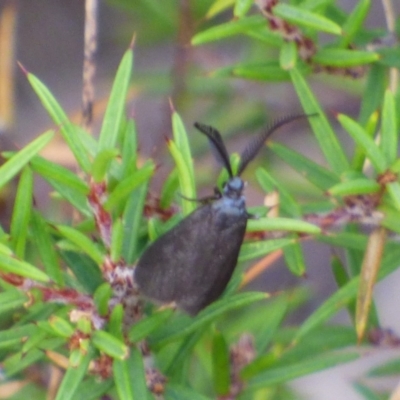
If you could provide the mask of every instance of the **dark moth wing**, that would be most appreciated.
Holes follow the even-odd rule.
[[[193,212],[167,233],[157,239],[144,253],[137,264],[135,272],[135,279],[142,294],[150,299],[165,303],[174,302],[189,314],[194,315],[209,304],[216,300],[223,292],[233,273],[246,229],[247,217],[245,213],[239,214],[225,213],[219,208],[217,203],[224,200],[220,200],[203,206]]]

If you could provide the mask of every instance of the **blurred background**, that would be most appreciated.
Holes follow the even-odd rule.
[[[154,179],[152,189],[156,194],[173,164],[167,153],[164,138],[171,135],[169,98],[183,119],[190,136],[196,167],[196,176],[200,194],[210,193],[220,170],[209,155],[206,141],[191,128],[195,120],[216,126],[225,137],[229,137],[228,149],[240,152],[250,135],[258,131],[276,117],[302,111],[290,82],[271,83],[212,77],[212,71],[239,61],[264,59],[277,51],[244,36],[196,47],[190,47],[191,36],[207,27],[233,18],[230,10],[209,21],[203,18],[212,2],[207,0],[111,0],[99,2],[98,26],[99,30],[95,85],[94,134],[98,131],[115,72],[124,51],[135,33],[135,65],[127,112],[136,119],[142,157],[152,156],[160,166]],[[81,107],[84,19],[84,1],[78,0],[0,0],[0,117],[1,151],[19,148],[47,129],[54,127],[16,62],[20,63],[45,83],[75,122],[81,121]],[[309,289],[313,297],[291,321],[300,322],[336,289],[329,264],[332,248],[307,242],[304,246],[308,268],[307,276],[299,279],[288,272],[283,261],[276,262],[252,287],[270,291],[287,289],[300,283]],[[294,386],[304,398],[312,400],[361,399],[351,387],[352,382],[359,379],[372,364],[394,354],[394,350],[379,349],[358,362],[295,381]],[[360,110],[360,94],[365,81],[319,74],[310,78],[314,92],[330,117],[341,141],[346,142],[348,136],[341,132],[334,120],[334,114],[340,111],[356,118]],[[391,328],[400,336],[400,323],[397,310],[400,298],[398,289],[400,274],[379,284],[376,291],[382,325]],[[310,133],[306,121],[284,128],[274,139],[285,143],[322,164],[324,160]],[[264,165],[300,198],[309,199],[317,194],[293,172],[265,149],[257,162]],[[46,156],[74,169],[73,159],[59,139],[46,150]],[[246,171],[245,178],[250,182],[246,192],[249,206],[263,204],[263,195],[252,178],[254,166]],[[385,20],[381,2],[374,0],[367,24],[372,28],[385,28]],[[1,222],[6,226],[13,199],[11,187],[0,195]],[[49,202],[47,188],[43,182],[38,182],[36,188],[37,207],[56,213]],[[346,10],[351,10],[357,2],[352,0],[336,1]],[[336,322],[346,322],[346,313],[339,313]],[[394,1],[396,15],[400,14],[400,2]],[[374,383],[394,387],[395,381]]]

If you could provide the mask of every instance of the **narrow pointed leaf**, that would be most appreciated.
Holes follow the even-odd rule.
[[[109,171],[111,163],[117,156],[119,153],[118,149],[108,148],[99,151],[95,157],[93,161],[91,172],[91,176],[92,176],[95,182],[100,182],[105,179],[105,174]]]
[[[260,15],[256,15],[235,20],[222,24],[212,27],[202,32],[198,33],[192,38],[191,43],[194,46],[222,39],[248,31],[257,28],[262,27],[265,23],[265,19]]]
[[[83,171],[88,172],[90,168],[90,161],[87,153],[82,143],[78,130],[69,120],[68,116],[48,89],[37,77],[30,73],[28,73],[27,77],[29,81],[44,107],[47,111],[54,122],[60,129],[61,134],[74,155],[78,163],[83,170]]]
[[[124,239],[122,251],[122,255],[127,262],[129,264],[133,263],[139,252],[138,242],[139,232],[143,217],[143,212],[147,191],[148,182],[145,182],[131,193],[128,198],[123,214],[124,228]]]
[[[107,200],[105,201],[104,206],[105,209],[110,211],[120,203],[124,201],[134,190],[145,182],[148,181],[154,172],[155,166],[151,161],[148,161],[143,167],[121,181],[116,186],[110,194]]]
[[[297,58],[297,47],[295,42],[293,41],[287,41],[289,42],[285,42],[280,51],[280,60],[279,58],[281,68],[286,71],[291,69],[295,67],[296,66]]]
[[[359,276],[351,279],[348,283],[341,288],[321,305],[302,325],[296,334],[294,342],[298,341],[312,330],[319,326],[338,312],[343,307],[355,298],[359,287],[360,281]],[[378,281],[393,272],[398,266],[398,262],[400,255],[400,250],[397,245],[391,245],[384,254],[378,276]],[[363,247],[365,250],[365,245]]]
[[[113,362],[113,374],[116,388],[120,399],[129,400],[142,400],[147,399],[147,393],[148,393],[146,385],[144,369],[141,355],[137,349],[132,348],[131,353],[129,358],[125,360],[121,360],[115,359]]]
[[[57,225],[57,230],[60,234],[66,238],[74,244],[86,254],[90,257],[99,265],[101,265],[103,261],[104,255],[92,240],[82,233],[75,229],[68,226]]]
[[[47,274],[32,265],[28,263],[6,255],[0,252],[0,270],[4,272],[14,273],[14,274],[42,282],[47,282],[50,280]]]
[[[49,131],[35,139],[5,162],[0,168],[0,187],[4,186],[8,182],[39,152],[51,141],[55,132]]]
[[[213,375],[214,389],[217,395],[227,395],[229,391],[231,382],[230,375],[231,374],[230,367],[230,358],[228,346],[226,341],[224,337],[220,332],[216,331],[213,336],[212,343],[212,359]]]
[[[386,188],[387,190],[394,204],[394,206],[398,209],[396,210],[400,210],[400,186],[399,182],[392,182],[388,184],[387,183]]]
[[[318,117],[310,118],[309,122],[313,129],[314,134],[325,157],[334,172],[339,175],[349,169],[349,163],[343,149],[340,145],[337,138],[319,104],[304,78],[296,68],[289,71],[298,96],[302,104],[304,110],[306,114],[318,113]]]
[[[342,26],[343,32],[342,38],[339,42],[339,47],[346,48],[353,42],[354,38],[357,34],[362,26],[367,16],[370,9],[371,4],[371,0],[360,0],[349,15],[346,21]]]
[[[50,161],[49,161],[42,157],[36,156],[31,160],[30,164],[33,170],[47,180],[56,181],[65,185],[79,193],[83,195],[88,195],[89,191],[88,185],[75,173],[68,169]]]
[[[228,298],[223,298],[213,303],[198,314],[196,318],[191,320],[189,317],[183,319],[183,325],[176,325],[172,327],[170,332],[164,332],[157,337],[152,338],[152,343],[157,346],[161,347],[170,342],[186,336],[206,326],[223,314],[231,310],[237,309],[268,297],[266,293],[249,292],[237,294]]]
[[[38,212],[34,211],[32,215],[32,233],[42,262],[45,270],[49,277],[58,285],[62,286],[64,282],[61,266],[55,248],[55,243],[49,232],[48,227],[45,220]]]
[[[357,122],[346,116],[347,115],[339,114],[338,119],[341,124],[355,141],[358,144],[364,148],[367,155],[369,159],[378,173],[382,173],[387,169],[387,164],[384,156],[379,148],[374,141]]]
[[[270,368],[249,381],[247,387],[251,391],[274,385],[285,383],[293,379],[303,376],[348,362],[355,360],[361,356],[355,352],[348,352],[346,353],[332,353],[325,354],[312,358],[304,357],[303,361],[287,366],[278,366],[274,368]]]
[[[323,191],[325,191],[340,181],[339,176],[327,169],[313,162],[313,161],[281,144],[273,142],[269,142],[269,147],[281,158],[306,179],[314,185]]]
[[[253,4],[253,0],[237,0],[235,1],[234,12],[234,16],[240,18],[244,17],[249,10]]]
[[[360,124],[365,125],[373,112],[374,112],[379,108],[382,103],[382,101],[387,84],[387,68],[381,65],[377,64],[373,64],[370,68],[367,79],[366,87],[363,94],[362,99],[360,110],[359,120]]]
[[[327,48],[319,51],[313,56],[313,61],[318,64],[333,67],[343,68],[362,65],[372,63],[379,60],[380,57],[378,53],[371,52],[367,51],[360,51],[348,49]]]
[[[297,241],[293,245],[284,247],[283,250],[285,261],[290,271],[294,274],[298,276],[303,276],[306,271],[306,267],[305,263],[304,256],[301,245]],[[292,237],[296,240],[297,235],[293,234]]]
[[[294,244],[294,239],[290,238],[286,238],[284,239],[272,239],[263,241],[259,241],[250,243],[246,243],[241,246],[239,257],[239,262],[245,261],[264,256],[274,251],[281,249],[286,246]]]
[[[247,231],[251,232],[254,231],[272,231],[277,230],[302,232],[312,234],[317,234],[321,232],[321,229],[317,226],[307,222],[300,220],[290,219],[292,218],[275,217],[277,218],[269,218],[249,219],[247,227]]]
[[[336,35],[341,35],[342,31],[341,27],[331,20],[325,17],[307,10],[297,7],[282,3],[278,3],[273,9],[273,13],[277,16],[296,25],[324,32],[330,33]]]
[[[185,158],[176,145],[173,141],[169,141],[168,144],[169,149],[173,157],[177,167],[181,194],[185,197],[190,199],[196,197],[194,184],[193,177],[190,170],[188,170]],[[196,207],[195,202],[186,200],[187,199],[182,198],[182,208],[185,215],[186,215],[193,211]]]
[[[119,65],[113,85],[108,102],[107,108],[104,117],[99,137],[99,151],[106,149],[111,149],[115,147],[125,114],[125,103],[131,75],[133,63],[133,49],[128,49],[125,53]]]
[[[119,339],[107,332],[101,330],[97,330],[92,334],[92,339],[93,345],[106,354],[113,358],[122,360],[127,358],[129,353],[129,348]]]
[[[31,169],[26,166],[21,175],[15,200],[10,229],[11,241],[16,256],[22,259],[24,258],[28,232],[28,228],[32,209],[33,185],[33,177]]]
[[[329,194],[335,196],[345,196],[363,194],[377,193],[382,187],[375,181],[370,180],[365,178],[359,178],[361,179],[356,179],[339,183],[330,188],[328,191]]]
[[[89,364],[92,359],[93,355],[93,351],[90,350],[82,359],[80,363],[77,367],[69,367],[66,372],[61,383],[56,396],[54,400],[73,400],[76,392],[80,384],[83,380],[87,371]]]
[[[130,329],[128,335],[129,340],[134,343],[139,341],[143,339],[167,321],[173,313],[173,309],[166,309],[156,312],[149,316],[142,319],[133,325]]]
[[[207,13],[205,17],[206,19],[210,19],[222,12],[228,8],[232,7],[235,3],[235,0],[215,0],[211,5],[207,12]]]
[[[279,209],[284,211],[287,214],[293,217],[299,217],[303,214],[300,207],[286,188],[270,175],[266,170],[262,168],[258,168],[256,172],[256,176],[259,183],[264,191],[268,193],[273,191],[278,190],[279,194]]]
[[[391,91],[387,90],[384,97],[384,102],[382,112],[381,140],[380,145],[382,152],[386,158],[389,165],[391,165],[395,160],[397,155],[398,133],[397,119],[395,99]]]
[[[24,305],[28,300],[28,298],[26,294],[16,289],[12,289],[7,291],[0,294],[0,315],[11,310],[15,310]]]

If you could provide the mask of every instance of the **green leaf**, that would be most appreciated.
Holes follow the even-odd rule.
[[[54,135],[54,131],[49,131],[41,135],[26,146],[21,150],[14,155],[8,160],[0,167],[0,188],[10,181],[34,156],[42,150],[52,139]]]
[[[109,302],[112,296],[113,292],[111,287],[109,283],[108,282],[104,282],[96,288],[96,292],[95,290],[93,297],[93,300],[96,306],[98,312],[101,316],[105,316],[108,314],[109,310]]]
[[[70,366],[67,370],[64,376],[57,393],[55,400],[73,400],[78,389],[79,385],[83,380],[87,371],[89,364],[93,357],[93,351],[90,349],[83,357],[79,365],[75,367]]]
[[[182,324],[175,324],[174,326],[170,326],[170,330],[166,332],[161,332],[152,338],[151,343],[160,347],[164,346],[166,344],[179,339],[199,330],[208,325],[215,320],[221,315],[238,308],[244,307],[255,302],[266,298],[268,294],[253,292],[246,292],[218,300],[207,307],[198,314],[195,319],[186,318],[182,318]]]
[[[400,210],[400,186],[399,182],[391,182],[386,185],[386,189],[388,192],[394,204],[394,206],[398,209],[396,210]]]
[[[336,35],[341,35],[342,31],[341,27],[334,22],[327,18],[313,12],[283,3],[280,3],[273,7],[273,11],[274,15],[294,24],[307,28],[313,29],[324,32],[330,33]]]
[[[147,390],[145,378],[145,374],[141,355],[137,349],[132,348],[131,353],[129,358],[125,360],[114,359],[113,364],[113,374],[116,388],[120,399],[127,400],[142,400],[147,399]]]
[[[174,143],[178,152],[175,149],[172,142],[169,142],[169,147],[177,165],[180,184],[181,193],[188,198],[196,198],[196,190],[195,185],[193,163],[188,138],[184,125],[179,115],[174,111],[172,114],[172,126],[174,139]],[[182,208],[184,215],[186,215],[193,211],[196,207],[196,203],[182,199]]]
[[[357,382],[353,384],[353,385],[356,391],[363,396],[363,399],[366,400],[382,400],[385,398],[380,395],[378,395],[372,390],[365,385],[362,384],[358,382]]]
[[[143,217],[143,212],[147,191],[147,181],[130,194],[123,213],[124,229],[124,239],[122,253],[122,255],[129,265],[134,262],[139,252],[138,240],[139,234],[139,230],[141,226]]]
[[[20,340],[18,341],[22,342],[24,338],[28,337],[36,333],[39,329],[36,325],[36,320],[35,323],[28,324],[19,326],[14,326],[8,329],[0,331],[0,344],[11,339]],[[25,302],[27,299],[27,295],[18,290],[12,290],[9,294],[11,300],[11,292],[18,292],[19,296],[23,296]],[[0,296],[4,295],[2,293]],[[3,304],[3,300],[2,302],[0,304]],[[2,299],[5,300],[5,298]]]
[[[193,176],[188,168],[183,155],[173,141],[169,141],[168,144],[169,149],[173,157],[177,167],[181,193],[185,197],[190,199],[196,197]],[[195,203],[182,198],[182,209],[185,215],[186,215],[193,211],[196,207]]]
[[[400,359],[396,358],[397,359],[387,361],[382,365],[375,367],[371,370],[368,373],[368,377],[384,377],[390,375],[399,375],[400,371]]]
[[[28,301],[28,297],[25,293],[15,289],[11,289],[4,292],[0,294],[0,314],[4,313],[11,310],[15,310],[22,306]]]
[[[66,168],[47,160],[44,157],[36,156],[31,160],[30,164],[33,170],[40,175],[46,180],[59,182],[80,194],[85,196],[89,193],[89,189],[87,184],[75,173]]]
[[[154,331],[168,320],[173,313],[173,309],[167,309],[169,308],[155,312],[149,316],[142,319],[134,324],[130,329],[128,335],[129,340],[134,343],[142,340]]]
[[[335,246],[358,250],[364,250],[367,243],[367,238],[365,235],[358,233],[341,232],[339,233],[331,233],[319,236],[318,239],[319,241]]]
[[[254,16],[246,17],[215,26],[208,29],[193,36],[191,43],[194,46],[214,41],[223,39],[231,36],[243,33],[247,31],[261,27],[266,23],[264,18],[260,15],[256,15]]]
[[[391,165],[396,159],[397,154],[398,134],[397,118],[396,109],[395,99],[391,91],[387,90],[385,93],[382,114],[381,137],[380,148],[387,161],[388,165]]]
[[[298,53],[297,46],[295,42],[296,41],[286,41],[281,48],[280,53],[280,60],[279,58],[281,68],[286,71],[291,69],[295,67],[297,62],[297,51]]]
[[[58,335],[67,338],[71,337],[74,333],[75,331],[73,327],[69,322],[62,318],[56,315],[52,315],[49,320],[49,324],[53,331]]]
[[[281,144],[274,142],[269,142],[268,145],[271,150],[281,158],[306,179],[321,190],[325,191],[340,181],[339,176],[327,169],[319,165],[302,155]]]
[[[106,393],[114,386],[113,380],[111,379],[103,380],[99,380],[98,377],[90,377],[81,382],[74,396],[74,400],[97,400],[105,397]]]
[[[345,196],[363,194],[377,193],[382,187],[375,181],[370,180],[366,178],[358,178],[360,179],[355,179],[339,183],[330,188],[328,192],[330,195],[337,196]]]
[[[109,170],[111,164],[114,159],[118,156],[119,152],[117,149],[111,148],[105,148],[107,149],[100,150],[95,157],[93,161],[91,172],[91,176],[92,176],[95,182],[100,182],[105,179],[105,176]]]
[[[161,192],[160,199],[160,206],[163,210],[164,209],[168,208],[171,204],[175,196],[176,190],[178,189],[179,183],[178,171],[175,167],[168,176],[165,181]]]
[[[134,119],[129,119],[126,123],[125,128],[123,132],[124,134],[122,150],[122,157],[121,176],[122,178],[126,177],[136,171],[137,165],[137,145],[138,147],[137,138],[136,125]]]
[[[263,168],[258,168],[256,171],[256,177],[260,185],[265,192],[272,192],[276,190],[279,192],[279,208],[289,215],[293,217],[299,217],[303,214],[300,207],[285,187],[276,180]]]
[[[347,131],[357,144],[363,147],[367,155],[374,167],[378,173],[382,173],[387,169],[387,164],[384,156],[379,148],[374,141],[359,124],[346,115],[339,114],[338,119],[342,126]]]
[[[13,257],[0,252],[0,271],[6,272],[13,273],[20,276],[42,282],[48,282],[50,279],[47,274],[28,263],[17,259]]]
[[[125,338],[123,330],[125,324],[124,321],[124,308],[123,304],[119,303],[112,310],[111,315],[109,318],[109,332],[114,336],[122,341],[122,339],[125,343]],[[114,293],[110,292],[110,296]]]
[[[232,7],[235,3],[236,0],[215,0],[211,5],[207,12],[207,13],[205,17],[206,19],[210,19],[222,12],[228,8]]]
[[[230,367],[230,357],[228,345],[224,337],[220,332],[216,331],[213,336],[212,343],[212,360],[213,374],[214,390],[218,396],[227,395],[229,392],[231,382],[230,375],[231,374]]]
[[[235,1],[234,12],[234,16],[240,18],[244,17],[249,10],[253,4],[253,0],[237,0]]]
[[[99,151],[107,149],[111,149],[115,147],[121,128],[124,119],[126,98],[129,86],[133,63],[133,51],[130,47],[125,53],[119,65],[113,85],[104,117],[99,137]]]
[[[239,256],[239,262],[250,260],[256,258],[261,257],[274,251],[281,249],[286,246],[294,244],[294,239],[283,239],[273,239],[242,244]]]
[[[32,234],[45,270],[49,277],[59,286],[63,286],[64,280],[61,267],[55,248],[55,242],[51,236],[46,222],[39,212],[33,210],[32,217]]]
[[[147,161],[143,167],[121,181],[116,186],[112,191],[107,199],[104,204],[104,208],[109,211],[121,203],[138,187],[144,183],[148,181],[154,172],[155,167],[152,161]]]
[[[339,175],[349,169],[349,163],[343,150],[339,143],[336,135],[333,131],[317,100],[314,96],[302,75],[295,67],[290,72],[291,77],[297,93],[306,114],[312,114],[317,113],[317,117],[309,118],[309,122],[313,129],[314,134],[325,157],[334,172]]]
[[[24,258],[30,219],[32,208],[33,184],[33,177],[31,169],[29,167],[25,167],[20,178],[17,191],[11,220],[10,233],[12,246],[17,257]]]
[[[68,226],[62,225],[57,225],[56,228],[61,235],[66,238],[80,249],[84,253],[91,257],[93,261],[95,261],[98,265],[102,265],[103,260],[105,256],[95,243],[89,238],[78,230]]]
[[[107,332],[100,330],[95,330],[92,336],[93,345],[106,354],[113,358],[122,360],[127,358],[129,353],[129,349],[127,345],[122,341],[111,334]]]
[[[325,48],[317,52],[313,57],[313,62],[322,65],[333,67],[343,68],[368,64],[372,63],[376,61],[380,58],[379,54],[367,51],[353,50],[349,49]]]
[[[297,332],[295,337],[295,341],[299,340],[311,331],[333,316],[335,314],[343,307],[352,302],[357,294],[360,280],[358,275],[357,277],[353,278],[344,286],[337,291],[328,299],[305,321]],[[387,245],[378,275],[378,280],[380,280],[395,270],[398,266],[398,260],[400,256],[400,250],[395,245]],[[365,249],[367,237],[365,239],[365,243],[362,249]]]
[[[283,248],[283,250],[285,261],[290,271],[294,274],[298,276],[304,276],[306,268],[304,257],[301,245],[297,241],[293,245],[289,246]],[[289,236],[293,237],[296,241],[297,235],[293,234]]]
[[[346,21],[342,26],[343,34],[339,42],[339,47],[345,48],[349,46],[353,41],[355,37],[358,33],[364,22],[367,16],[370,9],[371,4],[371,0],[360,0],[358,2],[353,10],[349,15]]]
[[[70,251],[61,251],[60,253],[63,259],[66,263],[68,267],[73,273],[78,281],[83,287],[87,292],[92,293],[97,289],[97,287],[103,283],[103,278],[100,270],[98,265],[90,258],[84,254]]]
[[[88,172],[91,164],[87,153],[82,143],[78,130],[69,120],[65,112],[48,89],[37,77],[30,73],[28,73],[27,78],[42,104],[47,111],[54,122],[58,126],[63,137],[83,171]]]
[[[249,219],[247,226],[247,231],[251,232],[254,231],[271,231],[280,230],[294,232],[292,231],[313,234],[317,234],[321,232],[321,228],[305,221],[292,219],[290,218],[277,217],[275,218],[269,218]]]
[[[271,81],[276,82],[281,81],[285,81],[289,80],[290,76],[287,71],[282,70],[282,69],[277,61],[269,61],[271,62],[256,63],[258,64],[252,63],[235,64],[234,66],[224,67],[216,70],[212,72],[211,76],[216,77],[234,77],[247,79],[264,81],[268,82]]]
[[[111,261],[115,262],[119,261],[121,257],[122,247],[123,243],[124,227],[121,219],[119,217],[114,223],[112,229],[112,235],[110,249]]]
[[[261,373],[256,377],[252,379],[248,382],[247,388],[249,391],[253,391],[273,385],[285,383],[296,378],[339,365],[352,361],[360,357],[359,353],[353,352],[348,352],[343,354],[340,353],[336,354],[324,354],[313,358],[305,357],[300,362],[290,365],[269,368],[266,372]]]
[[[352,165],[353,169],[357,171],[362,172],[365,165],[366,158],[367,156],[364,148],[360,145],[356,144],[352,161]],[[365,130],[368,135],[373,138],[377,130],[378,122],[379,115],[377,110],[370,115],[370,117],[365,125]]]
[[[189,400],[187,399],[194,400],[211,400],[213,399],[200,393],[196,390],[192,389],[187,386],[179,385],[172,382],[167,384],[166,393],[166,400]]]
[[[377,110],[382,102],[383,96],[386,88],[387,82],[387,69],[380,65],[376,64],[372,64],[369,71],[367,79],[366,87],[363,93],[361,105],[360,110],[359,120],[360,124],[364,126],[370,118],[371,114]]]

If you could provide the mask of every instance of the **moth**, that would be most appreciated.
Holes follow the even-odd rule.
[[[280,127],[297,119],[308,117],[308,115],[303,114],[284,117],[276,122],[250,142],[242,153],[236,175],[233,171],[228,152],[220,134],[215,128],[199,123],[193,125],[208,138],[216,160],[228,171],[229,179],[223,186],[222,191],[215,189],[214,195],[200,200],[201,206],[187,216],[174,227],[156,240],[145,250],[138,262],[134,271],[134,277],[142,296],[159,303],[174,303],[179,308],[193,316],[208,305],[218,299],[226,287],[234,271],[246,230],[247,220],[252,217],[246,210],[245,198],[243,194],[244,182],[240,177],[247,166],[255,157],[268,137]]]

